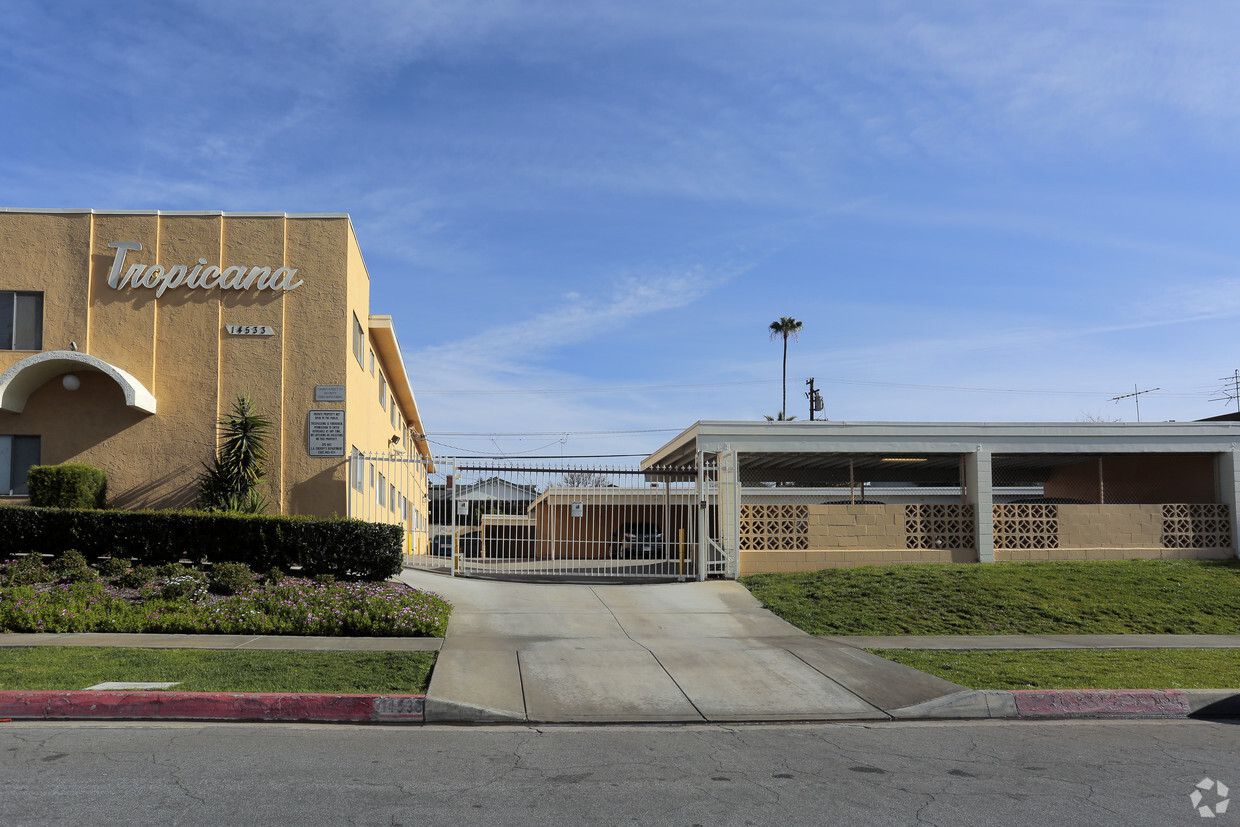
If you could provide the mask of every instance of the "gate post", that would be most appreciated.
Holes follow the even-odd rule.
[[[708,524],[708,502],[706,480],[704,464],[704,453],[699,450],[696,455],[697,475],[697,489],[698,503],[697,526],[698,539],[695,563],[695,579],[700,582],[706,580],[709,549]]]
[[[718,510],[720,544],[724,559],[724,576],[733,580],[738,576],[739,558],[739,521],[740,505],[739,496],[740,490],[738,474],[738,455],[728,446],[717,454]]]

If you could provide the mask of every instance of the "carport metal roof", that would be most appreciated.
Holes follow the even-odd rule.
[[[1214,453],[1234,451],[1240,440],[1240,422],[1068,423],[1000,423],[699,421],[643,460],[642,467],[694,465],[698,451],[711,455],[727,448],[740,453],[742,467],[758,469],[835,469],[862,461],[878,468],[882,462],[902,457],[924,457],[919,465],[925,469],[954,467],[960,455],[985,450],[994,455],[1014,454],[1039,455],[1036,464],[1043,467],[1077,461],[1092,455],[1148,453]]]

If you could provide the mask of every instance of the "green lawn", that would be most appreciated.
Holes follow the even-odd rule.
[[[425,693],[436,652],[348,652],[258,651],[49,646],[0,648],[0,690],[78,690],[107,681],[180,681],[171,691],[218,692]]]
[[[1189,650],[1179,649],[1153,649],[1149,650],[1044,650],[1008,651],[869,650],[881,656],[973,689],[1212,689],[1240,688],[1240,649]]]
[[[796,573],[752,575],[741,580],[767,609],[814,635],[1020,634],[1240,634],[1240,561],[1145,561],[895,565]]]

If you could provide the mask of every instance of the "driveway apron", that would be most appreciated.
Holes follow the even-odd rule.
[[[767,611],[740,584],[731,581],[628,585],[527,583],[458,578],[407,569],[400,577],[412,586],[441,594],[455,606],[430,684],[426,708],[426,721],[565,723],[665,722],[887,719],[890,712],[965,691],[962,687],[869,654],[842,642],[811,637]]]

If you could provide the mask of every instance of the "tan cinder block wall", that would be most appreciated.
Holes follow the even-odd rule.
[[[1071,549],[1062,548],[1058,549],[1033,549],[995,550],[995,562],[1050,561],[1110,560],[1144,559],[1234,559],[1234,552],[1229,549],[1174,549],[1152,548],[1077,548]]]
[[[808,505],[808,543],[810,549],[825,550],[901,550],[905,548],[905,507],[901,505]]]
[[[906,549],[906,510],[904,505],[826,505],[810,504],[808,508],[808,548],[803,550],[741,550],[738,573],[742,576],[765,572],[791,572],[899,563],[953,563],[976,562],[978,553],[972,549]]]
[[[1146,559],[1228,559],[1234,555],[1230,549],[1213,549],[1191,548],[1170,549],[1162,547],[1163,529],[1163,506],[1159,504],[1118,505],[1058,505],[1059,549],[995,549],[995,561],[1051,561]]]
[[[82,369],[78,391],[65,391],[58,376],[33,391],[22,413],[0,412],[0,434],[39,434],[42,464],[82,461],[102,468],[109,474],[110,503],[122,507],[184,507],[196,501],[196,478],[216,446],[216,421],[243,392],[275,423],[264,491],[274,511],[320,515],[347,514],[348,446],[371,452],[384,449],[393,431],[386,411],[378,405],[377,380],[357,365],[350,350],[353,312],[365,323],[369,315],[369,279],[347,216],[0,213],[0,290],[39,291],[44,295],[43,351],[77,349],[127,371],[157,398],[157,412],[152,415],[125,408],[122,390],[105,375]],[[131,264],[193,265],[203,257],[209,266],[295,267],[302,284],[293,291],[170,288],[159,298],[151,288],[114,289],[106,283],[116,254],[109,242],[138,241],[144,249],[126,253],[126,271]],[[348,401],[345,458],[311,458],[307,449],[308,410],[345,408],[343,403],[314,402],[315,385],[345,385]],[[422,468],[401,491],[416,505],[422,505],[426,473]],[[274,336],[230,336],[226,324],[270,325]],[[0,351],[0,372],[33,353]],[[388,521],[399,522],[399,511],[389,509]]]
[[[1163,522],[1161,504],[1143,504],[1137,505],[1118,504],[1114,505],[1058,505],[1059,545],[1063,549],[1108,548],[1157,548],[1161,546]]]

